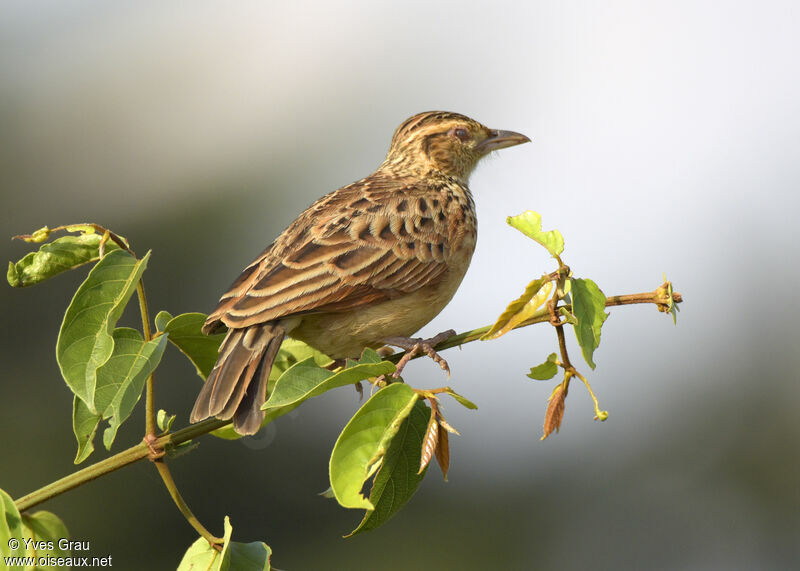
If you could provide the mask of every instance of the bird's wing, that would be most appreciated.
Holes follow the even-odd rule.
[[[344,311],[400,296],[441,280],[447,272],[452,237],[447,211],[449,201],[430,198],[430,193],[396,180],[368,178],[338,190],[322,198],[303,213],[283,234],[242,273],[207,320],[205,330],[211,332],[223,324],[236,329],[296,314]]]

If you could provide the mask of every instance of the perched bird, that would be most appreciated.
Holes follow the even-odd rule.
[[[301,340],[335,359],[359,357],[364,348],[393,344],[432,352],[431,345],[407,339],[437,315],[450,301],[466,272],[476,244],[477,226],[474,201],[466,183],[477,162],[489,152],[531,141],[517,132],[494,130],[458,113],[434,111],[417,114],[397,127],[384,162],[370,176],[329,193],[310,206],[242,272],[206,320],[203,330],[206,335],[228,327],[217,361],[197,399],[191,415],[192,423],[213,416],[225,420],[233,418],[235,430],[241,434],[255,434],[262,424],[269,372],[285,335]]]

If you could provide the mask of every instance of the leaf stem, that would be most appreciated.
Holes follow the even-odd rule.
[[[559,348],[561,354],[562,360],[562,367],[569,371],[576,371],[571,363],[567,350],[563,328],[563,325],[556,325],[556,332],[558,340]]]
[[[154,377],[151,372],[146,381],[146,386],[145,429],[146,435],[155,435],[156,429],[156,424],[154,398]],[[148,306],[144,288],[143,280],[141,278],[137,285],[137,293],[142,321],[143,335],[146,343],[152,339],[152,333],[150,325]]]
[[[153,461],[170,495],[181,513],[191,526],[204,538],[208,541],[210,545],[223,545],[224,539],[215,536],[205,528],[193,513],[181,495],[168,467],[162,458]]]
[[[576,369],[572,368],[572,374],[576,376],[583,382],[587,389],[593,401],[595,413],[595,420],[606,420],[608,416],[608,412],[600,410],[598,400],[595,395],[592,389],[590,384],[584,375],[577,371]]]

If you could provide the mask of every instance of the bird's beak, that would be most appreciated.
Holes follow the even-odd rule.
[[[492,130],[487,138],[477,145],[476,149],[482,154],[487,154],[490,152],[524,143],[530,142],[532,140],[525,135],[512,131],[496,130]]]

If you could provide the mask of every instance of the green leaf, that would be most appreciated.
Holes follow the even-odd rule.
[[[298,402],[288,406],[273,408],[265,412],[265,417],[261,425],[262,428],[276,419],[290,412],[302,404],[302,402]],[[227,440],[237,440],[243,437],[235,431],[232,425],[228,425],[221,428],[214,430],[208,434]]]
[[[329,390],[383,374],[389,374],[395,370],[395,364],[384,360],[372,349],[365,349],[359,362],[348,360],[345,368],[335,373],[321,367],[319,361],[331,361],[328,357],[300,342],[286,340],[282,348],[290,341],[289,348],[282,362],[284,366],[294,359],[294,354],[289,352],[298,349],[297,355],[310,355],[301,361],[293,364],[282,372],[274,365],[270,373],[268,389],[269,398],[261,408],[267,412],[261,427],[290,412],[307,400]],[[237,439],[241,437],[230,425],[210,432],[212,435],[225,439]],[[299,342],[303,347],[294,344]]]
[[[541,215],[531,210],[528,210],[519,215],[507,218],[507,223],[520,231],[540,244],[548,250],[553,257],[557,257],[563,252],[564,246],[564,238],[558,230],[553,230],[545,232],[541,231]]]
[[[677,324],[677,315],[680,309],[673,299],[674,292],[672,283],[666,279],[665,273],[663,274],[664,284],[655,291],[662,290],[666,285],[666,294],[668,301],[666,311],[671,314],[675,327]],[[660,305],[658,307],[659,311],[663,310]]]
[[[176,415],[169,415],[164,409],[160,409],[157,411],[156,420],[157,424],[160,430],[165,433],[169,431],[176,418]]]
[[[22,513],[23,533],[24,538],[29,541],[26,556],[35,558],[41,562],[43,558],[51,559],[68,558],[71,554],[68,549],[62,549],[59,545],[59,540],[69,538],[69,533],[63,522],[53,513],[45,511],[39,511],[30,515]],[[38,564],[32,569],[39,570],[50,570],[63,569],[63,566]]]
[[[606,296],[592,280],[586,279],[572,279],[572,288],[573,310],[577,323],[573,327],[584,358],[591,368],[595,369],[596,365],[593,361],[593,353],[600,343],[601,328],[609,314],[604,311]]]
[[[360,524],[348,537],[359,533],[377,528],[388,520],[406,504],[416,491],[426,472],[418,473],[424,435],[430,415],[430,409],[423,401],[417,400],[409,414],[392,440],[381,466],[375,478],[370,494],[370,502],[376,508],[366,512]]]
[[[2,511],[2,517],[0,517],[0,556],[25,556],[25,547],[22,539],[23,531],[23,526],[21,517],[15,505],[13,500],[4,490],[0,489],[0,508]],[[16,543],[11,541],[12,538],[17,539]]]
[[[205,538],[200,537],[193,543],[185,553],[176,571],[219,571],[222,566],[222,554],[212,547]]]
[[[554,377],[558,371],[558,367],[556,363],[557,356],[556,353],[551,353],[545,362],[541,364],[531,368],[530,372],[527,376],[530,378],[537,380],[548,380]]]
[[[301,341],[290,338],[285,338],[275,359],[270,375],[270,380],[277,379],[284,372],[297,363],[310,357],[313,357],[315,362],[321,366],[326,366],[333,362],[331,358],[314,348]]]
[[[218,551],[213,547],[209,543],[206,539],[201,537],[196,540],[185,553],[176,571],[219,571],[223,568],[224,554],[229,543],[232,532],[232,528],[228,516],[225,516],[224,523],[224,544],[223,551]]]
[[[277,380],[269,396],[262,409],[266,410],[288,405],[310,398],[312,391],[324,384],[326,380],[334,376],[332,372],[317,365],[313,357],[309,357],[288,368]],[[296,387],[291,385],[296,382]]]
[[[375,351],[371,349],[365,349],[360,360],[356,362],[348,362],[346,368],[334,373],[318,366],[312,356],[294,365],[279,377],[266,403],[261,407],[265,410],[300,403],[334,388],[351,384],[369,378],[392,373],[395,369],[395,365],[388,361],[382,361]]]
[[[471,401],[456,392],[448,387],[446,393],[452,397],[460,404],[466,408],[474,410],[478,410],[478,406]]]
[[[0,488],[0,510],[3,514],[0,518],[0,557],[66,557],[70,555],[69,551],[60,549],[57,540],[70,537],[66,527],[58,517],[48,511],[39,511],[35,513],[20,515],[11,497]],[[24,567],[33,570],[56,569],[56,567],[38,565],[34,567]]]
[[[29,243],[41,243],[46,241],[49,237],[52,232],[52,230],[46,225],[36,230],[32,234],[28,235],[22,235],[13,237],[12,239],[21,239]]]
[[[129,416],[141,396],[146,380],[159,364],[167,342],[166,336],[157,336],[146,343],[137,329],[118,328],[113,331],[114,349],[111,357],[97,372],[97,384],[95,396],[95,406],[98,411],[103,410],[103,419],[110,419],[109,427],[105,431],[103,437],[104,446],[109,451],[119,427]]]
[[[195,366],[198,375],[205,380],[217,361],[219,347],[226,333],[208,335],[202,334],[202,328],[208,316],[201,313],[187,313],[172,317],[167,311],[160,311],[155,320],[157,329],[167,334],[171,342],[188,357]],[[274,362],[270,375],[271,380],[277,379],[281,374],[296,363],[309,357],[313,357],[318,364],[323,365],[330,363],[331,359],[315,349],[300,341],[287,338],[283,342]]]
[[[271,548],[263,542],[253,542],[249,543],[231,542],[227,553],[226,558],[227,567],[223,563],[223,570],[238,571],[269,571],[271,568],[270,560],[271,556]],[[229,554],[229,561],[227,558]]]
[[[36,284],[63,272],[99,260],[99,245],[103,236],[96,234],[83,234],[76,236],[64,236],[40,247],[38,251],[29,253],[16,263],[10,262],[7,277],[9,284],[14,287],[24,287]],[[109,240],[105,245],[106,255],[120,248],[114,242]],[[35,232],[33,237],[38,238]]]
[[[344,428],[335,445],[331,457],[329,467],[330,482],[335,496],[341,506],[348,508],[374,509],[374,505],[361,494],[364,484],[380,467],[391,442],[418,399],[417,394],[405,383],[394,383],[378,391],[360,408]]]
[[[489,340],[498,338],[533,316],[539,308],[544,304],[552,290],[553,284],[546,274],[526,285],[525,291],[519,298],[511,302],[488,332],[482,336],[480,340]]]
[[[167,458],[177,458],[186,454],[190,452],[198,447],[200,443],[194,440],[189,440],[173,446],[169,445],[165,448]]]
[[[112,355],[114,343],[112,336],[113,329],[135,289],[145,269],[150,252],[141,260],[137,260],[121,249],[106,255],[96,264],[74,296],[64,316],[56,347],[57,358],[62,375],[70,389],[95,413],[100,412],[94,408],[94,399],[97,380],[97,371]]]
[[[558,311],[559,315],[563,318],[563,322],[568,324],[577,325],[577,320],[573,314],[569,312],[567,308],[563,306],[559,306]],[[569,282],[572,280],[568,280],[568,284]],[[571,303],[571,299],[570,301],[567,303]]]
[[[80,398],[74,395],[73,404],[73,430],[77,440],[78,446],[78,450],[74,462],[76,464],[83,462],[94,450],[93,442],[99,423],[102,419],[102,415],[93,413]]]
[[[114,343],[112,355],[106,363],[97,370],[97,385],[95,395],[95,409],[98,413],[91,412],[82,400],[76,398],[73,405],[73,428],[79,446],[75,462],[80,463],[93,452],[93,439],[100,421],[104,419],[110,419],[109,427],[105,430],[103,440],[106,448],[110,449],[119,427],[130,415],[134,407],[140,398],[147,377],[154,371],[161,359],[166,343],[166,336],[158,336],[146,343],[137,330],[126,328],[116,328],[112,335]]]
[[[193,543],[184,555],[177,571],[267,571],[271,569],[270,562],[271,550],[264,542],[240,543],[231,541],[232,529],[229,518],[225,515],[224,524],[224,544],[221,552],[213,548],[204,538],[200,538]]]
[[[154,319],[154,323],[158,332],[163,332],[167,325],[169,321],[173,319],[173,316],[168,312],[163,310],[158,312],[158,313]]]
[[[207,316],[201,313],[187,313],[176,316],[163,325],[163,332],[168,335],[169,339],[180,351],[184,353],[195,366],[199,376],[204,379],[208,376],[217,360],[219,347],[226,334],[205,335],[201,332]],[[158,314],[163,317],[164,311]]]

